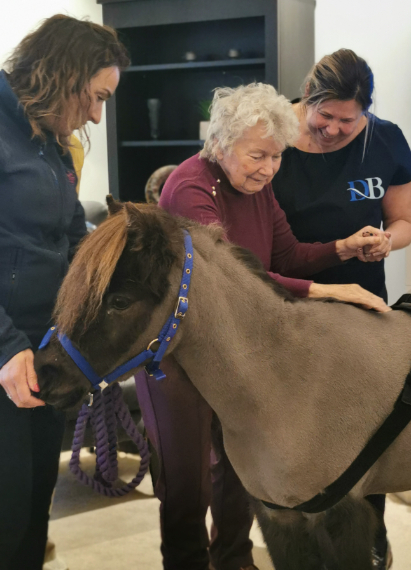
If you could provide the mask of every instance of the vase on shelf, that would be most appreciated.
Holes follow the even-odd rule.
[[[147,100],[147,104],[149,112],[150,134],[152,139],[158,139],[159,133],[159,118],[161,102],[160,99],[152,98]]]
[[[205,140],[207,135],[208,128],[210,124],[210,121],[200,121],[199,126],[199,140]]]

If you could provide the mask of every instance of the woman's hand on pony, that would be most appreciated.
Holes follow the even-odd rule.
[[[9,397],[18,408],[32,408],[46,405],[43,401],[33,396],[31,392],[39,392],[39,387],[37,383],[37,376],[33,364],[34,355],[31,349],[27,349],[18,353],[9,360],[0,370],[0,384],[4,389]]]
[[[366,309],[373,309],[379,312],[387,312],[391,310],[381,298],[364,289],[357,284],[338,284],[328,285],[312,283],[309,288],[308,297],[313,298],[319,298],[332,297],[340,301],[357,304]]]
[[[391,241],[391,236],[390,232],[385,232],[371,226],[367,226],[343,240],[337,240],[336,245],[336,251],[342,262],[351,258],[356,257],[363,262],[369,262],[380,261],[389,255],[392,246]]]

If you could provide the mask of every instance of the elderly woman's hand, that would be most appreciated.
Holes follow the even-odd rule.
[[[371,226],[367,226],[343,240],[337,240],[336,245],[336,251],[342,261],[345,261],[355,256],[363,262],[378,261],[388,256],[391,249],[391,234]]]
[[[387,312],[391,310],[381,298],[364,289],[357,284],[344,284],[328,285],[312,283],[309,288],[308,297],[313,298],[320,298],[331,297],[344,302],[357,304],[367,309],[373,309],[379,312]]]
[[[379,232],[380,238],[380,243],[373,246],[368,245],[359,250],[357,258],[364,262],[369,262],[380,261],[385,258],[389,256],[392,248],[392,243],[391,232],[381,231]],[[369,233],[364,227],[363,237],[367,237]]]

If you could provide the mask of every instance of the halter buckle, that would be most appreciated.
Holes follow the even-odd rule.
[[[160,368],[156,368],[150,369],[148,365],[144,367],[145,372],[149,375],[147,376],[153,377],[158,381],[163,379],[167,377],[166,376]]]
[[[188,307],[188,299],[185,297],[179,297],[178,300],[176,308],[174,314],[175,318],[179,319],[180,320],[184,319],[186,311],[187,311]]]
[[[157,339],[152,340],[148,345],[146,350],[148,351],[151,350],[153,352],[157,352],[158,348],[152,348],[152,347],[154,344],[159,342],[159,338],[155,338]]]

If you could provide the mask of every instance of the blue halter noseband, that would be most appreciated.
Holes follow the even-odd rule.
[[[48,345],[53,334],[57,332],[57,336],[62,346],[77,366],[88,379],[95,389],[104,389],[119,377],[149,360],[145,368],[149,375],[154,377],[158,380],[164,379],[165,375],[159,367],[161,361],[168,347],[188,309],[188,294],[193,265],[193,249],[191,237],[188,232],[184,229],[185,258],[177,305],[175,311],[169,317],[158,337],[149,343],[148,348],[115,369],[104,377],[100,377],[84,357],[73,345],[68,337],[58,331],[56,327],[51,327],[44,337],[39,347],[41,349]],[[158,350],[153,350],[152,346],[159,343]]]

